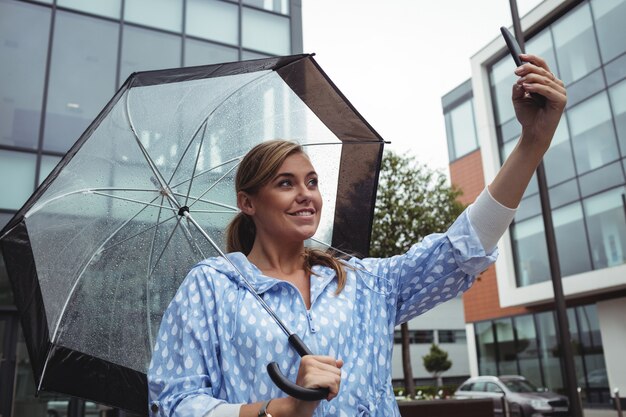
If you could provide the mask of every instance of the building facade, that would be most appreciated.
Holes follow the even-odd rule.
[[[132,72],[139,71],[210,64],[298,53],[302,52],[301,0],[97,0],[88,2],[77,0],[0,0],[0,229],[5,225],[47,175]],[[35,399],[35,388],[27,352],[21,334],[4,265],[0,265],[0,416],[67,416],[69,404],[72,415],[97,415],[100,407],[95,404],[70,403],[67,397],[43,393]]]
[[[614,388],[626,393],[626,365],[621,356],[626,342],[626,189],[626,27],[622,23],[626,17],[626,0],[545,0],[521,19],[527,51],[544,57],[555,74],[565,82],[568,92],[568,103],[556,134],[544,160],[551,209],[574,354],[577,380],[585,404],[609,405],[609,398]],[[499,244],[500,256],[495,266],[486,271],[463,299],[472,375],[522,374],[537,385],[560,391],[564,386],[552,286],[537,182],[534,176],[510,228]],[[501,38],[497,38],[472,57],[472,78],[442,98],[449,148],[451,181],[464,190],[465,202],[471,202],[492,178],[516,144],[521,130],[511,103],[511,88],[515,81],[514,65]]]

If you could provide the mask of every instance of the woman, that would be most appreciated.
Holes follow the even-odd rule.
[[[323,252],[305,249],[304,241],[315,234],[323,207],[314,167],[298,145],[283,141],[270,141],[256,147],[243,159],[236,177],[237,202],[241,212],[228,229],[229,261],[218,258],[205,259],[192,269],[165,313],[148,375],[152,414],[168,416],[378,416],[399,415],[391,385],[390,366],[394,327],[467,289],[475,277],[496,259],[496,242],[508,226],[527,185],[540,160],[549,147],[566,102],[565,88],[539,56],[521,55],[526,63],[514,71],[520,78],[513,88],[513,100],[517,117],[523,128],[520,141],[488,188],[456,221],[445,234],[431,235],[402,255],[387,259],[351,259],[343,263]],[[317,402],[303,402],[279,392],[264,369],[269,361],[276,361],[289,378],[305,388],[328,388],[328,399]],[[241,284],[238,268],[269,305],[317,355],[298,357],[288,346],[284,334]],[[540,106],[528,96],[532,92],[546,96],[545,106]]]

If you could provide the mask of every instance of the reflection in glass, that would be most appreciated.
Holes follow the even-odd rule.
[[[238,45],[239,31],[239,8],[236,4],[232,4],[221,1],[211,0],[187,0],[186,27],[186,34],[188,35],[235,45]]]
[[[44,138],[44,148],[51,151],[64,152],[77,140],[85,129],[109,100],[114,92],[117,55],[118,24],[57,10],[52,57]],[[78,32],[82,36],[75,36]]]
[[[41,184],[46,178],[58,163],[61,159],[61,157],[45,155],[44,154],[41,158],[39,177],[38,184]]]
[[[19,2],[2,0],[0,4],[0,144],[35,149],[38,143],[44,80],[46,56],[50,19],[50,9]]]
[[[545,168],[547,182],[549,186],[560,183],[568,179],[572,178],[576,175],[575,171],[571,145],[569,138],[566,118],[563,116],[558,126],[548,151],[545,155],[543,160]]]
[[[553,217],[555,234],[560,266],[563,277],[591,270],[591,263],[589,257],[589,252],[583,219],[581,204],[577,201],[576,203],[554,210],[553,211]]]
[[[624,176],[620,162],[616,162],[598,169],[583,175],[578,178],[581,194],[584,197],[591,195],[622,184],[624,183]]]
[[[467,100],[467,101],[456,107],[449,112],[450,116],[451,131],[454,147],[454,160],[469,153],[477,149],[478,145],[476,135],[476,130],[474,121],[473,100]]]
[[[125,21],[167,30],[177,32],[182,32],[182,18],[183,0],[125,0],[124,5],[124,19]]]
[[[609,92],[613,109],[614,121],[616,127],[621,154],[622,156],[626,156],[626,80],[624,80],[609,89]]]
[[[36,158],[35,154],[19,152],[0,150],[0,197],[0,209],[18,210],[24,204],[33,191],[34,187]]]
[[[116,19],[120,19],[121,7],[121,0],[94,1],[74,0],[57,0],[57,6],[70,8],[76,10]]]
[[[517,340],[517,357],[519,364],[520,374],[526,377],[532,383],[539,386],[543,385],[538,354],[537,340],[534,322],[532,314],[514,317],[513,319]]]
[[[180,50],[181,46],[181,37],[176,35],[167,34],[151,30],[127,26],[124,30],[120,75],[120,84],[134,72],[179,67],[181,56]]]
[[[475,324],[476,341],[478,357],[479,373],[482,375],[498,375],[497,366],[497,362],[496,345],[494,337],[494,329],[491,322],[480,322]]]
[[[626,43],[622,41],[626,38],[626,25],[624,25],[624,16],[626,16],[626,0],[592,0],[591,5],[595,22],[595,26],[603,62],[607,62],[619,55],[626,50]]]
[[[289,0],[242,0],[243,3],[248,5],[283,14],[289,14]]]
[[[287,55],[291,53],[290,27],[289,18],[283,17],[253,9],[244,8],[242,16],[242,47],[278,55]]]
[[[615,189],[584,200],[583,201],[589,236],[589,243],[592,250],[593,264],[595,269],[599,269],[623,264],[625,260],[626,238],[626,220],[624,214],[623,196],[624,190],[620,187]]]
[[[559,66],[561,74],[561,78],[566,85],[583,77],[600,66],[600,61],[597,50],[590,11],[588,4],[583,4],[553,25],[552,28]]]
[[[517,351],[511,318],[504,318],[493,321],[496,332],[496,336],[498,344],[498,356],[499,360],[498,365],[499,375],[505,375],[518,374],[517,363]]]
[[[238,60],[238,49],[187,38],[185,41],[185,49],[184,66],[191,66],[206,65],[218,63],[232,62]]]
[[[550,389],[556,391],[562,391],[564,386],[562,376],[560,361],[560,354],[555,325],[554,313],[550,311],[542,313],[536,315],[537,331],[539,342],[539,355],[543,367],[544,381],[544,385]]]
[[[514,245],[514,253],[516,261],[516,271],[517,285],[521,287],[541,282],[550,280],[550,276],[543,222],[542,218],[539,216],[520,222],[514,223],[512,227],[512,234]]]
[[[619,155],[615,138],[607,94],[603,92],[569,110],[568,115],[577,170],[581,174],[607,164],[618,159]]]
[[[577,182],[576,180],[571,180],[569,181],[549,189],[549,193],[550,203],[552,208],[556,208],[571,202],[580,198]]]
[[[514,117],[514,111],[511,99],[511,89],[517,78],[514,73],[515,66],[509,54],[492,66],[490,73],[490,81],[492,98],[495,109],[496,122],[498,125],[503,123]]]

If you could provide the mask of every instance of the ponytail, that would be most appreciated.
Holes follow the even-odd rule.
[[[256,234],[256,228],[251,218],[243,213],[239,212],[229,224],[226,230],[226,245],[227,252],[241,252],[246,256],[251,252],[254,242]]]

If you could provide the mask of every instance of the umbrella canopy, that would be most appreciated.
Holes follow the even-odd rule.
[[[240,159],[255,144],[279,137],[302,143],[318,172],[325,206],[316,239],[355,253],[367,254],[383,140],[340,93],[309,54],[234,63],[138,73],[131,76],[29,200],[0,233],[0,242],[39,390],[61,392],[145,414],[147,410],[146,374],[161,316],[188,270],[200,260],[220,253],[203,235],[223,247],[225,226],[237,212],[233,178]]]

